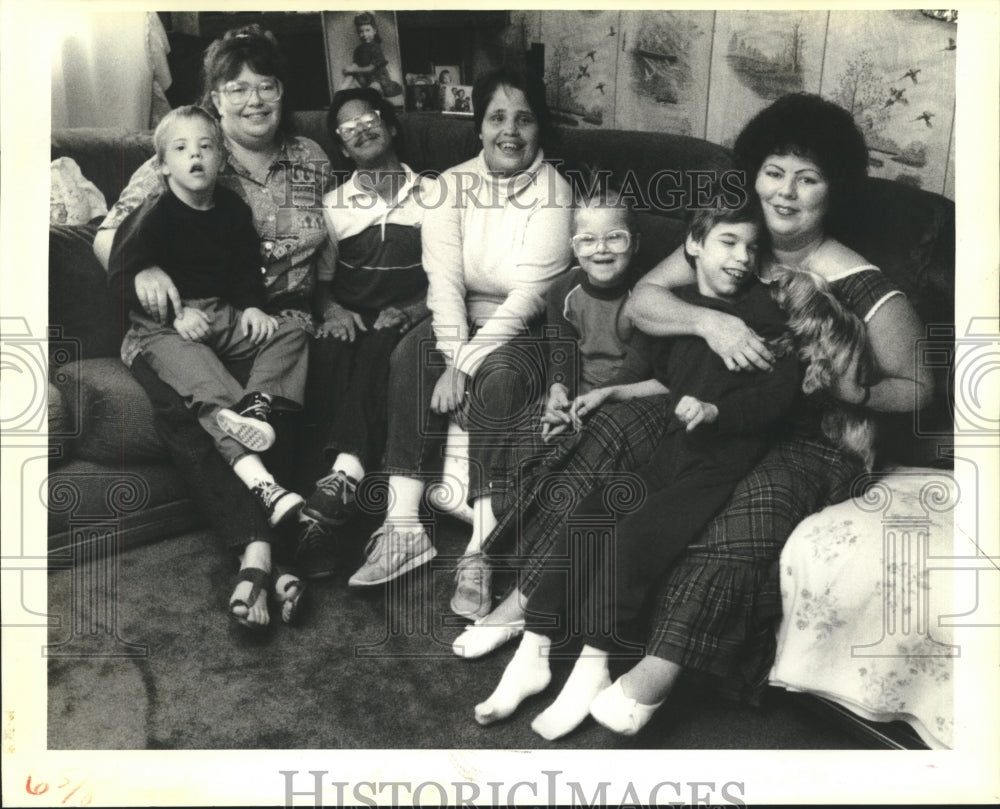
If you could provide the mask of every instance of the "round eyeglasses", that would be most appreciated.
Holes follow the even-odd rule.
[[[381,120],[381,114],[379,110],[370,110],[349,120],[348,120],[336,127],[336,132],[342,140],[346,141],[352,138],[362,130],[366,131],[380,124]]]
[[[282,99],[283,89],[281,82],[276,79],[266,79],[254,85],[244,81],[230,81],[221,88],[222,93],[231,104],[238,105],[246,104],[252,93],[256,92],[261,102],[272,103]]]
[[[571,238],[571,244],[578,257],[587,257],[593,255],[599,251],[599,247],[602,243],[608,252],[619,254],[626,252],[631,245],[631,235],[629,231],[618,229],[609,232],[601,236],[591,233],[578,233]]]

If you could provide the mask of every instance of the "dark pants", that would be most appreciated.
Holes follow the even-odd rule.
[[[532,329],[530,334],[499,347],[490,353],[467,384],[466,393],[467,425],[469,433],[469,503],[490,493],[492,471],[505,465],[504,453],[510,436],[537,430],[532,402],[539,398],[544,384],[544,367],[538,329]],[[392,358],[390,374],[388,433],[385,472],[391,474],[426,480],[441,472],[450,416],[433,413],[429,405],[436,384],[446,369],[445,359],[436,348],[432,319],[428,318],[403,338]]]
[[[528,604],[528,628],[561,639],[581,635],[585,643],[608,652],[640,649],[643,638],[641,620],[646,602],[664,571],[693,541],[727,501],[739,480],[762,455],[766,444],[758,439],[734,438],[711,439],[705,443],[679,429],[666,435],[649,462],[634,479],[609,482],[588,494],[574,510]]]
[[[348,453],[358,457],[366,472],[380,467],[386,443],[390,356],[401,338],[398,328],[375,330],[368,323],[369,331],[357,333],[354,341],[349,343],[330,337],[315,338],[310,345],[310,358],[301,431],[297,442],[300,467],[296,473],[297,481],[305,488],[327,473],[338,453]]]
[[[261,507],[217,450],[211,437],[202,427],[195,414],[175,391],[158,377],[140,354],[133,362],[131,372],[147,393],[154,410],[154,426],[187,488],[189,496],[194,500],[214,530],[227,546],[237,552],[251,541],[274,541],[274,534]],[[275,445],[261,458],[278,481],[287,480],[291,464],[290,442],[283,418],[277,415],[272,422],[277,434]],[[249,371],[249,364],[227,366],[230,372],[243,384]]]

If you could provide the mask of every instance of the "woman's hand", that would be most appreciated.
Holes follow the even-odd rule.
[[[405,329],[409,319],[405,312],[395,307],[389,306],[380,311],[372,327],[375,330],[381,330],[396,327],[400,327],[401,331]]]
[[[179,292],[168,274],[159,267],[155,266],[144,269],[136,275],[134,284],[139,303],[147,314],[160,323],[165,323],[169,312],[168,303],[173,305],[175,317],[180,318],[183,313],[183,306]]]
[[[567,388],[560,383],[556,383],[551,386],[544,413],[541,418],[541,433],[543,442],[547,442],[552,438],[567,431],[571,427],[573,422],[569,412],[570,404]]]
[[[430,405],[432,411],[442,415],[455,413],[456,415],[463,403],[468,375],[449,365],[438,380],[432,393]]]
[[[176,317],[173,324],[175,329],[182,338],[190,341],[201,342],[210,334],[210,321],[208,317],[202,310],[193,307],[189,307],[182,310],[181,314]]]
[[[843,374],[833,379],[830,386],[830,395],[844,403],[859,405],[867,401],[869,394],[868,388],[860,382],[859,356],[855,355],[850,364]]]
[[[360,315],[337,304],[333,304],[325,310],[324,321],[317,331],[320,337],[331,336],[337,339],[353,343],[357,331],[368,331]]]
[[[577,429],[581,428],[583,418],[598,408],[607,401],[613,392],[613,387],[594,388],[587,393],[577,396],[571,404],[569,414],[573,424]]]
[[[771,371],[774,358],[764,341],[739,317],[714,310],[705,310],[703,315],[704,321],[700,333],[714,353],[720,357],[730,371],[749,370]]]
[[[258,345],[268,339],[274,334],[278,327],[277,319],[266,314],[258,308],[251,307],[244,310],[240,318],[241,331],[244,337],[249,336],[253,345]]]
[[[691,432],[701,424],[713,424],[718,418],[718,408],[713,404],[701,401],[693,396],[686,395],[681,397],[675,409],[675,414],[682,423],[686,424],[686,431]]]

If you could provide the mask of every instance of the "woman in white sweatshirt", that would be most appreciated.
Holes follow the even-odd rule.
[[[440,472],[449,418],[456,417],[470,432],[470,502],[475,517],[470,549],[495,526],[489,487],[493,457],[511,431],[536,429],[529,404],[540,395],[544,380],[540,349],[530,338],[538,335],[547,287],[569,266],[572,195],[568,184],[545,159],[540,145],[552,130],[541,79],[506,67],[482,75],[473,89],[474,120],[483,148],[479,155],[446,171],[440,178],[436,197],[427,200],[422,233],[423,264],[429,280],[428,305],[433,315],[411,331],[394,352],[390,377],[389,428],[385,470],[389,475],[389,506],[385,523],[372,535],[364,565],[349,580],[355,586],[382,584],[429,561],[437,554],[417,514],[426,482]],[[477,580],[481,555],[470,553],[460,565],[459,576]]]

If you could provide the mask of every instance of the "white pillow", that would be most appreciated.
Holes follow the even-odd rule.
[[[98,216],[106,215],[109,210],[103,195],[96,185],[84,177],[78,164],[71,157],[61,157],[51,162],[50,211],[50,224],[81,225]]]

